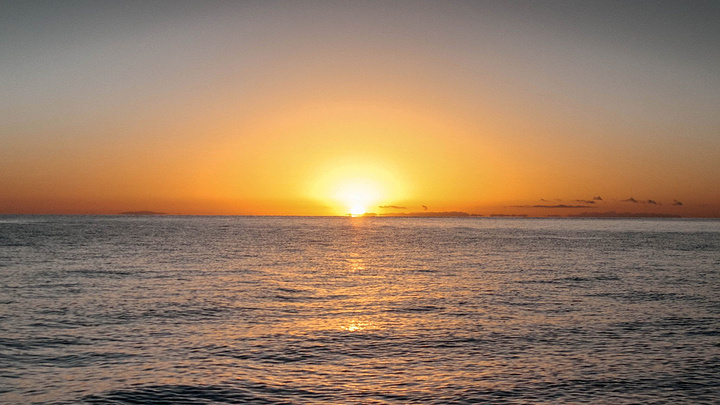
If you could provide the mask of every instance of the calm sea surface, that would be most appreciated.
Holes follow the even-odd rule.
[[[157,403],[362,404],[567,403],[720,403],[720,220],[651,220],[436,218],[373,218],[46,216],[0,216],[0,403]]]

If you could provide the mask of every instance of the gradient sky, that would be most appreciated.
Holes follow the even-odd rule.
[[[139,209],[181,214],[337,215],[347,213],[358,198],[368,211],[379,213],[458,210],[477,214],[562,215],[605,211],[669,213],[687,216],[720,216],[720,2],[659,1],[331,2],[190,2],[17,1],[0,3],[0,213],[114,213]]]

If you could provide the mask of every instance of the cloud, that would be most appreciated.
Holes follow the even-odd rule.
[[[472,215],[465,212],[454,211],[432,212],[422,211],[424,212],[397,213],[393,213],[383,214],[380,215],[387,217],[468,217]]]
[[[568,217],[607,218],[681,218],[677,215],[658,213],[620,213],[609,211],[611,212],[585,212],[578,214],[572,215],[568,215]]]
[[[631,198],[625,200],[621,200],[621,202],[626,202],[636,203],[640,202],[632,197],[629,197]]]
[[[558,205],[523,205],[509,206],[512,208],[565,208],[591,208],[591,207],[584,205],[570,205],[560,204]]]
[[[428,209],[428,207],[424,205],[422,205],[422,207],[426,212]]]
[[[593,197],[592,200],[598,201],[602,201],[603,200],[601,196],[595,196],[597,197]]]
[[[575,200],[575,202],[587,204],[595,204],[595,201],[591,200]]]
[[[673,200],[673,204],[671,205],[678,206],[682,206],[683,204],[683,203],[677,200]]]
[[[653,200],[647,200],[648,205],[649,204],[656,205],[660,205],[659,203]]]
[[[408,208],[403,206],[387,205],[382,205],[384,206],[379,206],[379,208],[384,209],[406,209]]]

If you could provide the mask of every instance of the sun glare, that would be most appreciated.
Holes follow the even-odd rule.
[[[341,182],[338,187],[336,193],[336,199],[345,205],[348,210],[348,213],[354,216],[358,215],[362,215],[366,213],[368,207],[380,200],[382,196],[378,186],[372,182],[365,179],[350,179]]]
[[[356,204],[351,207],[350,211],[350,215],[355,216],[357,216],[362,215],[366,213],[366,208],[360,204]]]
[[[349,160],[341,163],[330,162],[314,180],[310,190],[315,198],[329,205],[332,211],[337,215],[346,215],[359,216],[370,213],[377,212],[379,206],[393,203],[403,197],[405,188],[394,173],[386,169],[379,163],[370,161],[361,162]]]

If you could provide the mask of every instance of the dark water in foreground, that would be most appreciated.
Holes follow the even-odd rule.
[[[639,220],[436,218],[103,217],[24,217],[0,216],[0,403],[378,403],[716,403],[720,402],[720,221],[684,220]]]

